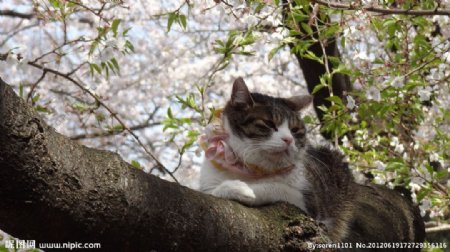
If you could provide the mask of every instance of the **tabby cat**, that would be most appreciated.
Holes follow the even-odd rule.
[[[366,185],[356,184],[346,162],[341,154],[337,151],[325,146],[315,147],[308,143],[305,126],[298,113],[313,101],[310,95],[296,96],[289,98],[279,98],[257,93],[250,93],[242,78],[238,78],[233,85],[231,97],[223,110],[217,112],[214,120],[207,128],[201,139],[201,145],[205,150],[206,157],[201,170],[200,190],[218,197],[235,200],[247,205],[255,206],[282,201],[288,202],[298,207],[312,217],[326,225],[330,239],[335,242],[423,242],[425,233],[423,221],[420,216],[418,208],[397,192],[384,187],[370,184]]]

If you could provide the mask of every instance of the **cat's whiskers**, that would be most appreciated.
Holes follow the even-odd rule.
[[[263,159],[260,158],[265,156],[260,154],[263,152],[267,152],[267,149],[264,147],[267,147],[267,143],[266,145],[251,145],[247,146],[242,150],[240,150],[242,154],[241,155],[241,159],[244,165],[253,165],[263,163],[267,164],[266,160],[270,163],[271,163],[270,167],[260,165],[264,168],[277,168],[289,166],[294,165],[294,163],[289,156],[280,156],[280,158],[274,162],[274,160],[270,160],[265,158]],[[257,160],[260,162],[255,162],[252,160]],[[273,146],[276,147],[280,147],[278,146]],[[255,158],[251,157],[255,156]]]

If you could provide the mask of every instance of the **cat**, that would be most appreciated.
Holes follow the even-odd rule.
[[[231,97],[224,109],[216,112],[213,121],[206,129],[200,140],[200,144],[205,151],[205,160],[200,171],[200,190],[217,197],[234,200],[250,206],[257,206],[282,201],[293,204],[326,226],[328,235],[333,242],[420,242],[424,240],[424,224],[417,207],[398,193],[382,186],[357,184],[354,179],[341,153],[327,146],[312,146],[307,138],[305,125],[298,113],[308,106],[314,99],[308,95],[295,96],[288,98],[279,98],[257,93],[251,93],[242,78],[237,78],[233,85]]]

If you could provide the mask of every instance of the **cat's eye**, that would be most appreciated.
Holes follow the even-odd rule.
[[[263,120],[264,122],[269,128],[276,129],[276,126],[274,122],[270,120]]]
[[[293,127],[292,126],[291,131],[293,134],[298,134],[302,133],[301,128],[299,127]]]
[[[255,126],[261,129],[269,129],[270,127],[262,120],[256,120],[254,123]]]
[[[259,119],[261,120],[256,120],[254,124],[257,128],[259,128],[263,130],[274,129],[276,130],[276,126],[275,126],[274,122],[273,122],[269,120],[265,120]]]

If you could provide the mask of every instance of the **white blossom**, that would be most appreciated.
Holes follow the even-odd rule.
[[[405,77],[403,76],[399,76],[395,77],[392,81],[392,86],[395,88],[402,88],[404,85]]]
[[[431,203],[428,199],[423,199],[425,200],[422,200],[420,205],[419,206],[420,211],[421,215],[421,216],[425,216],[427,211],[430,209]]]
[[[418,192],[421,188],[422,187],[418,184],[411,181],[409,184],[410,187],[412,192]]]
[[[386,180],[383,174],[378,174],[376,175],[375,175],[374,179],[374,183],[378,184],[383,185],[386,183]]]
[[[256,16],[252,15],[248,14],[250,15],[248,15],[244,17],[243,22],[249,26],[253,26],[257,24],[258,22],[258,18]]]
[[[444,209],[441,209],[437,207],[432,207],[434,208],[431,208],[430,214],[430,218],[440,217],[444,216]]]
[[[404,152],[404,148],[403,144],[398,144],[397,146],[396,144],[394,151],[401,154],[402,153]]]
[[[373,86],[371,86],[366,92],[367,99],[377,101],[377,102],[381,101],[381,96],[380,91],[377,87]]]
[[[346,107],[351,110],[355,108],[356,106],[355,101],[352,96],[347,96],[347,103]]]
[[[98,55],[98,59],[102,62],[104,62],[112,59],[115,55],[115,49],[111,47],[106,47],[105,49],[101,51],[100,55]]]
[[[393,147],[399,144],[399,140],[398,137],[394,136],[391,138],[390,145],[390,146],[394,146]]]
[[[357,54],[356,53],[354,57],[357,59],[363,60],[365,61],[369,60],[369,57],[366,51],[361,51],[363,50],[359,51]]]
[[[275,27],[279,26],[281,23],[281,22],[280,18],[275,17],[272,15],[271,15],[266,18],[262,20],[261,24],[264,25],[268,26]]]
[[[344,136],[342,139],[342,146],[346,148],[350,148],[351,146],[351,145],[348,138],[346,137],[348,136]]]
[[[442,58],[448,63],[446,64],[450,64],[450,52],[445,52],[442,56]]]
[[[386,164],[381,161],[378,160],[374,162],[375,165],[378,170],[385,170],[386,166]]]
[[[357,121],[358,123],[358,114],[356,112],[352,112],[350,115],[351,117],[351,121],[356,123]]]
[[[412,191],[411,196],[413,203],[417,204],[417,195],[414,191],[413,193]]]
[[[440,158],[438,153],[432,152],[429,157],[430,159],[430,161],[434,162],[438,162],[441,160],[439,160]]]
[[[432,94],[432,90],[431,87],[428,86],[426,87],[419,89],[418,93],[419,97],[419,100],[423,102],[424,101],[429,101]]]

